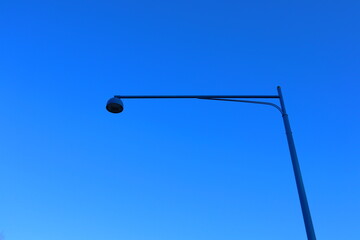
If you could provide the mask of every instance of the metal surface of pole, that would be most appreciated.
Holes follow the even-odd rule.
[[[289,119],[287,114],[281,89],[280,87],[277,88],[281,106],[282,110],[282,114],[285,128],[287,139],[291,157],[294,174],[300,202],[304,221],[308,240],[316,240],[315,232],[314,229],[311,216],[309,207],[303,182],[299,164],[295,146],[290,125]]]

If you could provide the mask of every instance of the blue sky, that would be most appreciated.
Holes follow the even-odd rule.
[[[0,2],[0,103],[1,107],[0,134],[0,233],[5,240],[121,239],[128,240],[302,239],[306,238],[281,116],[276,110],[267,106],[195,100],[125,100],[125,111],[120,115],[109,114],[105,109],[107,99],[116,94],[276,94],[276,85],[282,86],[292,126],[316,232],[319,240],[360,239],[359,134],[360,111],[358,106],[360,50],[360,1],[151,1],[14,1]]]

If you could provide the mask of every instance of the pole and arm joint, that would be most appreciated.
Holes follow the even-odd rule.
[[[283,114],[281,107],[275,104],[270,102],[256,101],[241,100],[227,99],[211,98],[200,98],[198,99],[211,100],[226,101],[237,102],[248,103],[259,104],[272,106],[276,108],[276,109],[280,111],[281,114]]]

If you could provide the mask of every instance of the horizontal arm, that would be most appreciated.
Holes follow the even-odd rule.
[[[269,102],[257,101],[242,100],[238,99],[232,99],[234,98],[261,99],[270,99],[279,98],[279,96],[277,95],[132,95],[124,96],[116,95],[113,97],[121,99],[196,99],[211,100],[226,101],[239,102],[250,103],[268,105],[272,106],[279,110],[282,114],[283,113],[282,108],[277,105]]]
[[[126,96],[117,95],[113,96],[116,98],[127,99],[143,99],[147,98],[160,99],[177,99],[181,98],[206,99],[210,99],[221,98],[225,99],[230,98],[268,98],[266,99],[273,98],[279,98],[279,96],[277,95],[150,95],[146,96],[142,95],[130,95]]]

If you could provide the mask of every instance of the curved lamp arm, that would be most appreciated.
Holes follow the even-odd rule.
[[[275,107],[276,109],[280,111],[281,114],[283,114],[283,112],[280,106],[277,105],[273,103],[260,101],[256,101],[242,100],[229,99],[213,98],[199,98],[197,99],[210,100],[226,101],[239,102],[249,103],[260,104],[267,105]]]

